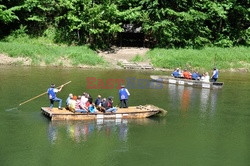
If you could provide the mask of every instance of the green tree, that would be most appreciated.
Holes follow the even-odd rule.
[[[52,37],[58,42],[62,42],[70,44],[89,44],[94,47],[104,48],[108,48],[116,42],[118,33],[123,31],[123,24],[132,24],[136,27],[142,27],[142,31],[145,35],[146,40],[150,41],[151,45],[157,47],[171,48],[186,47],[200,48],[214,45],[222,47],[227,47],[239,45],[244,45],[249,46],[250,21],[249,18],[249,0],[221,0],[217,1],[211,0],[176,0],[172,1],[158,0],[49,0],[0,0],[0,37],[7,35],[12,31],[22,27],[27,27],[27,32],[34,36],[41,36],[50,29],[54,29],[55,33]]]

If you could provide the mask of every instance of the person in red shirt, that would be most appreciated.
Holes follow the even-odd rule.
[[[186,68],[183,73],[183,77],[186,79],[191,79],[192,78],[192,74],[188,71],[187,70]]]

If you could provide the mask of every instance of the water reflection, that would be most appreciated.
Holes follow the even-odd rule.
[[[202,89],[201,95],[200,108],[201,113],[202,111],[201,117],[203,117],[207,115],[212,116],[216,115],[215,114],[217,102],[218,90],[212,90],[212,91],[208,89]]]
[[[127,142],[128,136],[128,120],[130,123],[143,124],[147,124],[151,122],[153,122],[153,120],[149,119],[138,119],[134,120],[120,119],[111,119],[107,120],[99,119],[95,121],[53,121],[49,123],[48,130],[48,138],[51,143],[54,144],[61,138],[59,137],[63,137],[63,133],[67,133],[65,135],[73,141],[78,143],[84,141],[88,141],[88,140],[94,132],[102,135],[106,137],[109,137],[114,135],[117,136],[120,141],[122,141]]]
[[[181,101],[181,110],[182,112],[186,112],[188,110],[190,102],[190,95],[192,91],[192,90],[185,88],[182,90]]]
[[[211,92],[211,110],[213,114],[214,114],[216,110],[217,100],[218,94],[218,90],[214,90],[212,94]]]
[[[209,99],[210,89],[201,89],[200,98],[200,108],[201,112],[206,112],[206,111],[208,107],[208,103]]]
[[[53,145],[57,139],[57,134],[58,132],[56,126],[52,125],[52,123],[50,123],[48,129],[48,136],[49,140]]]
[[[186,115],[186,113],[190,110],[194,110],[199,109],[201,113],[202,114],[206,113],[207,115],[208,111],[211,116],[215,113],[217,100],[218,90],[215,89],[213,90],[202,88],[203,89],[189,87],[181,86],[177,86],[172,84],[168,84],[168,89],[173,107],[175,107],[179,105],[180,110],[182,115]]]

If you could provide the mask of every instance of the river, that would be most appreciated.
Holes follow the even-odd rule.
[[[145,166],[160,165],[188,165],[193,166],[230,165],[245,166],[250,164],[250,103],[250,73],[220,73],[219,80],[225,83],[223,89],[215,90],[202,89],[189,87],[151,83],[148,89],[138,84],[139,80],[148,80],[151,74],[163,74],[163,72],[147,71],[136,71],[97,69],[38,67],[0,66],[0,145],[0,162],[2,166],[24,165],[28,166],[41,165],[103,165],[111,166],[140,165]],[[100,93],[103,97],[114,96],[114,103],[119,103],[116,85],[111,89],[98,89],[98,80],[94,83],[97,89],[89,89],[86,79],[92,77],[104,82],[108,79],[136,79],[137,83],[135,87],[129,90],[131,94],[129,101],[129,105],[138,105],[153,104],[168,111],[167,117],[156,117],[147,119],[129,120],[67,121],[58,121],[52,122],[41,114],[40,106],[48,106],[48,100],[46,95],[19,106],[20,103],[46,91],[50,84],[54,83],[58,86],[69,81],[73,81],[64,87],[62,92],[58,93],[58,97],[62,98],[64,103],[69,93],[80,95],[83,91],[89,93],[95,98]]]

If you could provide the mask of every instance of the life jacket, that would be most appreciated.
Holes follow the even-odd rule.
[[[49,88],[48,91],[48,95],[49,99],[54,99],[56,97],[56,93],[54,92],[54,88]]]
[[[119,90],[119,94],[120,100],[123,100],[128,99],[128,94],[125,88],[123,88]]]

